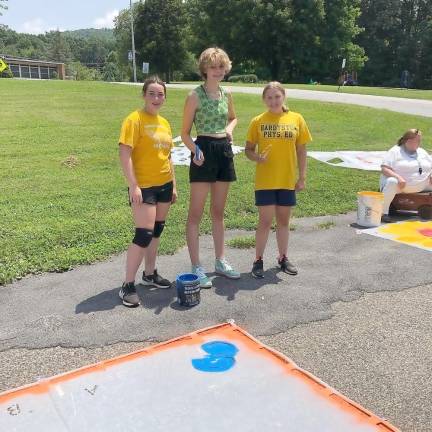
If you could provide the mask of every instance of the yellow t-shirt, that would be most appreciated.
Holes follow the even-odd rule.
[[[123,144],[132,147],[132,158],[133,168],[139,187],[144,188],[155,186],[160,186],[173,180],[173,173],[171,172],[170,157],[171,148],[173,147],[171,128],[167,120],[158,115],[151,115],[142,110],[137,110],[130,114],[123,122],[119,139],[119,144]]]
[[[291,190],[295,189],[295,184],[297,180],[297,161],[296,144],[303,145],[312,140],[312,138],[305,121],[299,113],[289,111],[281,114],[274,114],[268,111],[252,119],[247,134],[247,141],[258,145],[258,152],[261,153],[269,149],[266,163],[256,163],[255,190],[282,189],[287,189]]]

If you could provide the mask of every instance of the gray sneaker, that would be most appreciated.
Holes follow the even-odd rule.
[[[212,287],[212,283],[205,273],[204,269],[199,265],[193,265],[192,268],[192,273],[193,273],[198,276],[200,284],[200,287],[205,289],[210,288]]]
[[[149,275],[147,276],[144,270],[142,278],[143,280],[142,284],[145,286],[159,288],[166,289],[171,288],[172,284],[170,281],[164,278],[158,274],[157,269],[155,269],[153,275]]]
[[[296,275],[298,274],[298,270],[297,269],[288,259],[285,255],[280,259],[278,259],[278,263],[282,271],[288,274],[292,275]]]
[[[251,273],[253,277],[258,278],[262,278],[264,277],[263,262],[262,258],[258,258],[255,262],[254,260],[253,267]]]
[[[130,282],[128,283],[123,283],[123,284],[119,292],[119,296],[122,300],[123,304],[124,305],[128,307],[136,307],[140,305],[140,301],[138,296],[136,290],[134,282]]]
[[[215,271],[217,274],[222,275],[230,279],[239,279],[240,277],[240,273],[234,270],[227,260],[223,258],[224,259],[216,259],[215,262]]]

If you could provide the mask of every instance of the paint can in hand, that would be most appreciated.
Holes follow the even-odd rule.
[[[184,273],[177,276],[176,280],[177,298],[178,303],[183,306],[190,307],[194,306],[200,303],[200,284],[198,276],[192,273]]]

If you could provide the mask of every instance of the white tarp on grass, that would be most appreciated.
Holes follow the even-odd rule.
[[[175,146],[171,152],[171,157],[174,165],[190,165],[190,154],[191,154],[190,150],[186,147],[182,141],[180,136],[173,139]],[[243,147],[232,145],[232,150],[234,154],[241,153],[244,149]]]
[[[352,168],[373,171],[381,171],[381,163],[387,151],[336,151],[330,152],[308,151],[308,156],[320,161],[337,167]]]

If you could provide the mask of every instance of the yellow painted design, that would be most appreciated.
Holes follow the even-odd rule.
[[[0,73],[7,69],[8,67],[7,63],[2,59],[0,57]]]
[[[383,234],[391,235],[394,240],[411,245],[421,246],[422,247],[432,249],[432,221],[425,222],[417,221],[410,221],[406,222],[388,224],[378,228],[378,233]]]

